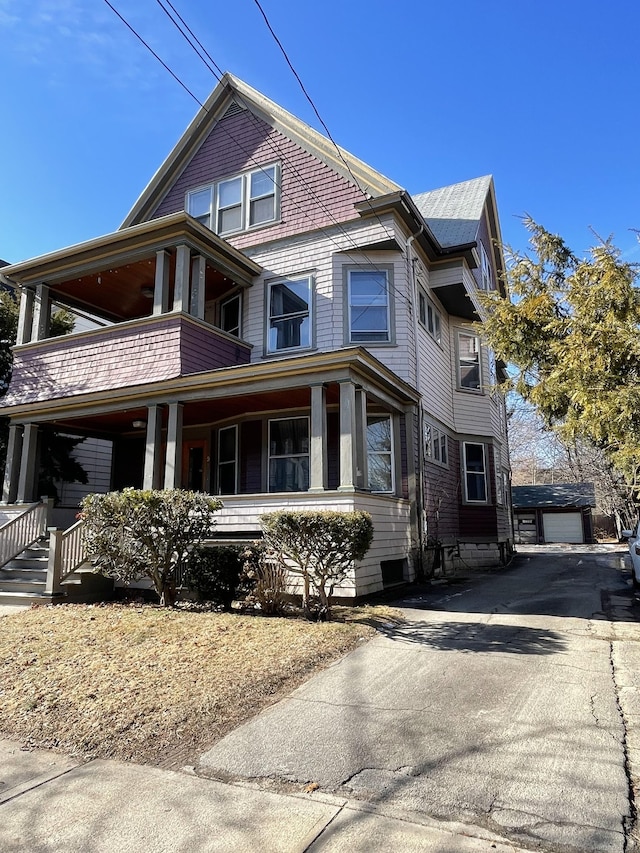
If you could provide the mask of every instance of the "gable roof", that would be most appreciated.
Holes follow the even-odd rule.
[[[516,486],[512,487],[512,494],[513,506],[518,509],[529,508],[570,508],[595,507],[595,489],[593,483],[567,483],[569,484],[536,485]]]
[[[353,184],[357,183],[367,196],[375,197],[399,191],[401,187],[344,149],[336,146],[327,138],[262,94],[229,73],[225,73],[203,106],[137,200],[120,227],[124,228],[140,223],[150,217],[172,184],[183,171],[215,125],[230,110],[249,109],[261,119],[294,141],[310,154],[323,162]]]
[[[431,191],[413,195],[413,200],[435,237],[443,248],[469,244],[475,241],[487,198],[492,188],[492,177],[488,175]]]

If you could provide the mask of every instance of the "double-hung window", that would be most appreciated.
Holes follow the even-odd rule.
[[[269,456],[268,465],[269,479],[268,486],[269,492],[296,492],[307,491],[309,487],[309,422],[307,417],[297,417],[269,421]]]
[[[440,313],[435,307],[431,301],[424,292],[419,291],[419,318],[420,322],[427,330],[429,334],[437,343],[441,343],[441,317]]]
[[[382,492],[389,493],[394,492],[392,419],[390,415],[367,416],[367,453],[368,475],[368,487],[374,492]]]
[[[386,343],[391,341],[390,269],[362,268],[348,270],[348,339],[350,343]]]
[[[480,342],[478,336],[467,332],[459,331],[457,337],[458,375],[458,388],[466,390],[481,391],[480,346]]]
[[[267,287],[268,312],[267,351],[271,353],[287,350],[307,348],[311,346],[312,292],[312,281],[309,276],[298,279],[270,282]]]
[[[425,436],[425,455],[428,460],[444,466],[448,466],[448,455],[447,434],[435,425],[429,422],[425,422],[424,430]]]
[[[276,221],[279,214],[279,172],[277,164],[271,164],[197,189],[187,193],[186,208],[188,213],[215,232],[222,235],[231,234]]]
[[[222,428],[218,431],[218,468],[217,475],[218,494],[235,494],[237,490],[238,427],[235,425]]]
[[[487,503],[487,496],[486,459],[485,445],[481,443],[463,442],[463,458],[466,501],[472,503]]]

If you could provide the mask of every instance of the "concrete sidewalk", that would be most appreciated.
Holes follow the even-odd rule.
[[[23,751],[17,743],[0,740],[0,849],[5,853],[88,853],[188,853],[263,851],[267,853],[329,853],[480,853],[516,853],[518,849],[483,830],[471,838],[469,826],[415,821],[415,815],[407,820],[316,793],[283,795],[243,785],[224,784],[190,774],[113,761],[96,760],[82,764],[45,750]]]

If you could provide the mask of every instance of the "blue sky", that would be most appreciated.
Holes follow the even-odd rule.
[[[640,227],[639,84],[640,3],[626,0],[451,0],[435,3],[428,0],[323,0],[322,4],[274,0],[260,0],[335,141],[414,193],[489,173],[495,177],[504,241],[521,250],[527,238],[518,217],[525,212],[563,236],[580,255],[595,241],[589,227],[604,237],[612,233],[629,260],[640,260],[640,247],[631,229]],[[2,45],[0,211],[0,257],[15,262],[115,230],[199,107],[131,34],[102,0],[0,0],[0,41]],[[219,64],[312,125],[319,125],[252,0],[218,3],[207,0],[171,0]],[[111,0],[202,102],[217,82],[153,0]]]

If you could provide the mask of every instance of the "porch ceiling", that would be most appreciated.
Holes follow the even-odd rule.
[[[153,304],[153,293],[155,274],[155,255],[146,258],[96,272],[87,273],[69,280],[58,282],[52,288],[52,297],[64,304],[97,314],[114,322],[119,322],[151,315]],[[217,299],[234,286],[233,282],[207,261],[205,281],[205,300]],[[171,253],[169,260],[169,301],[173,300],[173,283],[175,276],[175,254]]]
[[[284,391],[227,397],[222,399],[190,401],[184,404],[183,413],[183,424],[185,428],[212,424],[271,413],[310,408],[310,391],[308,387]],[[144,435],[144,428],[132,426],[134,421],[146,421],[148,414],[145,406],[118,411],[108,412],[77,418],[60,418],[50,423],[56,427],[74,432],[110,437],[137,433]],[[327,406],[339,405],[339,386],[330,384],[327,388]],[[168,410],[164,410],[165,422]]]
[[[224,279],[248,287],[263,268],[184,212],[180,212],[125,229],[55,252],[2,268],[0,281],[6,281],[9,285],[27,287],[45,282],[52,289],[52,297],[68,298],[75,305],[121,320],[142,315],[134,310],[134,306],[145,308],[150,300],[140,294],[141,287],[153,287],[156,251],[167,250],[173,255],[177,246],[186,245],[195,253],[205,257],[207,264],[207,298],[214,298],[220,294]]]

